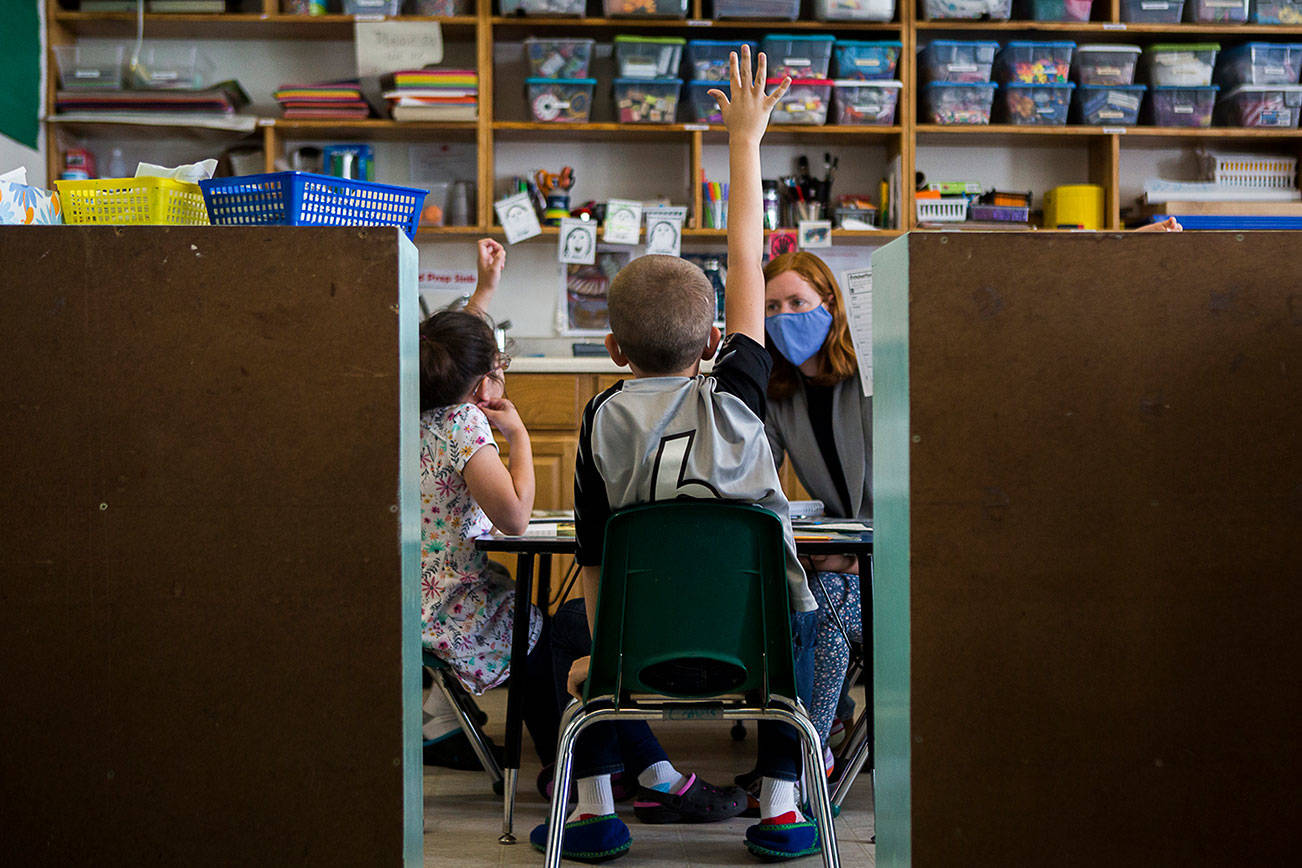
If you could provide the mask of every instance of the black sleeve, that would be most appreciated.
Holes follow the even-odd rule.
[[[731,394],[739,398],[763,421],[766,415],[766,392],[773,361],[763,345],[740,333],[731,333],[724,339],[710,375],[718,382],[717,391]]]
[[[579,566],[599,566],[602,562],[605,527],[611,512],[604,482],[596,466],[592,446],[593,427],[597,408],[622,387],[621,382],[592,399],[585,408],[578,444],[574,489],[576,549],[575,560]]]

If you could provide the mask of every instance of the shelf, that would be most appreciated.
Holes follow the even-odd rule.
[[[473,226],[446,226],[428,227],[423,225],[418,227],[417,234],[417,240],[428,240],[443,237],[479,236],[497,234],[501,234],[500,230],[487,230],[477,225]]]
[[[474,121],[448,122],[395,121],[388,119],[331,120],[264,118],[259,121],[259,127],[272,127],[285,138],[337,138],[341,136],[374,140],[401,140],[414,137],[428,138],[430,134],[437,134],[440,139],[460,141],[474,141],[478,130],[478,123]]]
[[[731,19],[724,20],[700,19],[537,17],[517,16],[495,16],[491,20],[495,32],[516,35],[532,35],[535,30],[565,29],[568,34],[605,34],[615,30],[626,32],[671,31],[708,38],[711,31],[736,30],[790,32],[810,31],[825,32],[872,32],[877,31],[900,32],[904,25],[898,22],[810,21]]]
[[[1195,128],[1136,126],[1109,127],[1080,125],[1048,126],[994,124],[990,125],[952,125],[916,124],[915,131],[918,136],[925,135],[1028,138],[1032,137],[1092,139],[1112,135],[1127,138],[1248,139],[1302,139],[1302,130],[1292,129],[1219,127]]]
[[[229,13],[197,14],[172,14],[148,13],[144,15],[146,37],[153,38],[210,38],[235,39],[352,40],[355,16],[339,15],[312,16]],[[53,21],[78,36],[111,37],[135,37],[137,14],[129,12],[97,13],[60,11],[54,12]],[[475,16],[439,17],[401,16],[387,20],[410,21],[439,21],[445,31],[473,37],[478,20]],[[362,20],[380,20],[362,15]]]
[[[853,241],[888,241],[903,234],[903,230],[852,230],[834,229],[831,234],[835,238]],[[722,229],[699,229],[684,226],[681,233],[683,238],[691,239],[726,241],[727,231]],[[489,228],[475,227],[453,227],[461,234],[471,234],[476,232],[496,237],[504,237],[504,230],[499,226],[495,225]],[[536,242],[542,239],[554,239],[559,236],[559,227],[542,226],[542,234],[518,243]],[[796,231],[796,227],[784,228],[780,231]],[[448,231],[442,228],[430,231],[440,233]],[[773,230],[765,230],[765,237],[769,236]],[[640,237],[645,235],[644,229],[639,231]],[[598,242],[605,244],[600,239],[600,232]],[[417,234],[425,232],[422,228]]]
[[[1231,25],[1174,23],[1170,24],[1152,24],[1121,22],[1060,22],[1023,20],[1001,21],[985,21],[958,19],[916,21],[914,25],[917,31],[961,31],[994,33],[1036,31],[1051,33],[1088,34],[1092,37],[1103,36],[1115,37],[1121,35],[1206,36],[1213,35],[1233,38],[1239,35],[1293,37],[1302,36],[1302,26],[1284,25]]]
[[[632,135],[642,138],[671,140],[686,139],[691,133],[698,133],[722,141],[726,139],[726,128],[721,125],[694,123],[666,124],[589,123],[575,124],[499,121],[492,124],[494,132],[509,134],[500,138],[528,139],[542,136],[588,141],[617,140]],[[771,125],[766,134],[766,141],[776,142],[814,138],[822,142],[839,141],[861,142],[901,134],[901,126]]]

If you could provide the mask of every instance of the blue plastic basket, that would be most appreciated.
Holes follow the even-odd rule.
[[[199,182],[212,225],[399,226],[414,241],[421,210],[427,191],[309,173],[291,171],[212,179]]]

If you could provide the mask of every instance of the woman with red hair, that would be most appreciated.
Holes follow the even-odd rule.
[[[797,477],[814,498],[823,501],[826,515],[870,520],[872,513],[871,466],[872,399],[860,387],[857,358],[851,341],[845,303],[830,268],[810,252],[798,251],[775,256],[765,267],[767,346],[775,361],[768,388],[766,431],[775,460],[790,459]],[[810,714],[823,739],[825,763],[832,762],[828,743],[833,723],[850,716],[853,706],[841,698],[849,659],[848,640],[830,613],[834,609],[850,638],[861,642],[860,566],[856,558],[835,555],[809,558],[810,584],[822,612],[815,647],[815,676]]]

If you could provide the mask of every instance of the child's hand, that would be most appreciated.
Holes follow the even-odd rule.
[[[489,238],[483,238],[478,241],[477,274],[478,286],[485,288],[496,288],[504,268],[506,253],[504,246],[497,241]]]
[[[567,691],[576,698],[582,700],[582,692],[589,673],[590,656],[584,656],[576,659],[573,663],[567,679]]]
[[[512,442],[523,434],[527,434],[527,430],[514,404],[504,397],[478,401],[477,405],[483,412],[492,426],[502,433],[508,442]]]
[[[790,76],[785,77],[772,93],[766,95],[767,57],[763,52],[758,54],[755,71],[752,76],[750,46],[741,45],[740,60],[737,52],[730,53],[730,76],[731,98],[719,90],[710,90],[709,94],[715,98],[730,136],[730,140],[740,140],[757,143],[765,131],[772,109],[791,84]]]
[[[1132,231],[1184,231],[1182,226],[1175,217],[1167,217],[1166,220],[1156,223],[1145,224]]]

